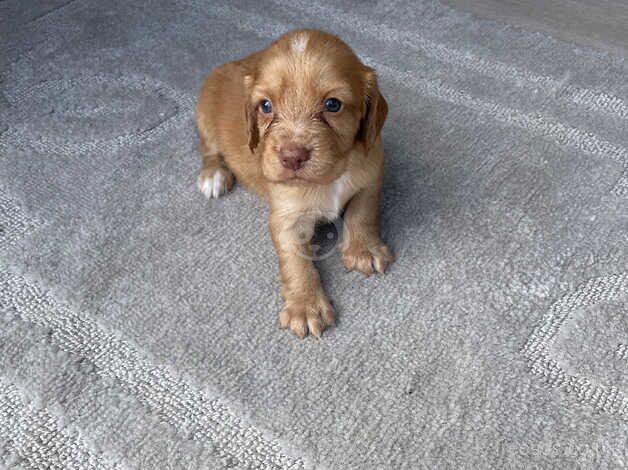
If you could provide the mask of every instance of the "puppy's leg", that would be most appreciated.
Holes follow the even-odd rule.
[[[312,254],[310,242],[314,232],[315,220],[311,217],[291,217],[271,211],[270,226],[273,242],[278,256],[281,280],[281,293],[285,303],[280,315],[280,323],[283,328],[289,328],[302,339],[309,332],[318,338],[326,327],[334,324],[334,312],[321,286],[319,274],[312,262]]]
[[[381,190],[381,185],[375,185],[363,189],[350,200],[344,213],[344,229],[343,242],[341,246],[342,258],[343,263],[348,270],[357,270],[367,275],[373,274],[375,270],[382,274],[386,269],[395,259],[391,251],[381,239],[379,233],[379,198]]]
[[[199,190],[208,198],[217,198],[232,189],[235,179],[233,174],[226,166],[223,158],[214,144],[208,143],[205,139],[201,138],[200,149],[202,156],[202,167],[197,179],[197,185]]]

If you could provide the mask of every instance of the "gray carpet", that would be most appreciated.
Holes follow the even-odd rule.
[[[222,5],[192,0],[133,2],[3,0],[0,9],[0,468],[137,468],[146,469],[295,468],[372,469],[465,468],[628,468],[628,63],[621,59],[500,24],[478,20],[432,1],[337,2],[332,6],[317,0],[234,1]],[[383,235],[399,259],[386,275],[368,278],[344,271],[332,242],[321,233],[320,275],[338,313],[338,325],[317,339],[300,340],[278,327],[279,298],[276,261],[267,230],[265,205],[239,187],[222,199],[208,201],[194,189],[199,160],[193,117],[195,94],[209,68],[264,46],[277,34],[304,24],[339,33],[365,60],[378,69],[391,112],[384,130],[387,163],[382,211]]]

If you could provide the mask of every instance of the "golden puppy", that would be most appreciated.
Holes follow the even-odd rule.
[[[334,324],[334,312],[321,286],[319,275],[312,261],[310,242],[317,222],[334,220],[345,208],[343,238],[341,246],[343,264],[350,270],[356,269],[368,275],[376,271],[382,273],[393,260],[392,254],[379,235],[378,207],[382,182],[384,154],[380,133],[387,114],[387,104],[379,91],[374,70],[362,64],[350,48],[335,36],[316,30],[303,29],[286,33],[267,48],[243,59],[225,64],[213,70],[204,83],[198,100],[196,120],[200,136],[203,165],[198,178],[198,187],[208,197],[218,197],[231,189],[235,179],[268,201],[270,208],[270,230],[279,261],[281,277],[281,293],[285,303],[280,315],[280,325],[303,337],[309,332],[318,337],[325,327]]]

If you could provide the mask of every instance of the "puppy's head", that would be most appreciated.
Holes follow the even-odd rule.
[[[254,67],[245,77],[245,84],[249,94],[246,111],[250,149],[260,156],[263,174],[269,181],[285,183],[328,183],[340,176],[346,168],[346,156],[355,145],[363,145],[367,152],[377,140],[387,113],[387,105],[378,88],[375,72],[361,62],[349,47],[335,36],[317,30],[299,30],[285,34],[259,55]]]

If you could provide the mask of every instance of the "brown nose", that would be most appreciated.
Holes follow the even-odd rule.
[[[279,156],[282,166],[283,166],[294,171],[303,167],[304,163],[310,159],[310,151],[304,147],[293,143],[288,143],[280,148]]]

